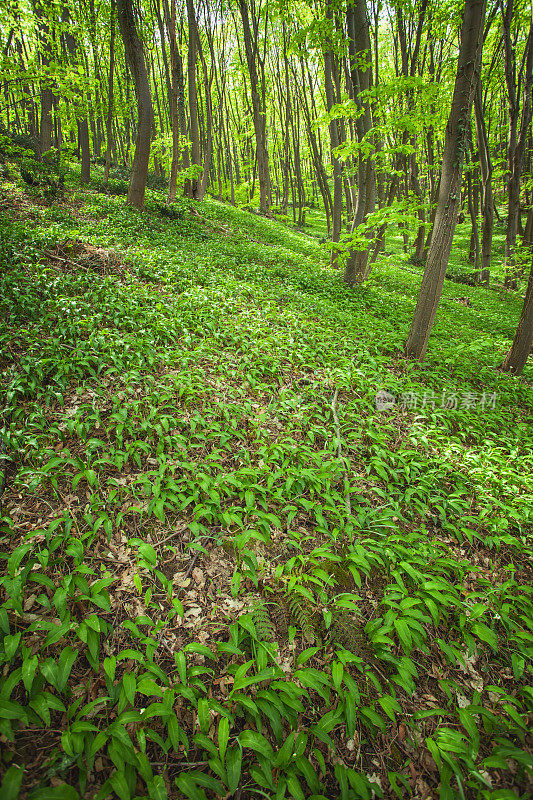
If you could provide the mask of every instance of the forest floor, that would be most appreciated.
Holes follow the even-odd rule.
[[[498,370],[520,316],[521,296],[447,281],[425,363],[416,365],[402,355],[422,270],[402,259],[394,238],[365,287],[348,291],[317,241],[282,224],[211,201],[164,206],[163,197],[152,193],[142,214],[125,207],[124,197],[79,189],[52,203],[12,182],[0,191],[0,359],[3,425],[0,605],[0,794],[2,799],[141,798],[420,798],[527,798],[533,790],[532,671],[533,364],[517,379]],[[454,264],[465,261],[456,246]]]

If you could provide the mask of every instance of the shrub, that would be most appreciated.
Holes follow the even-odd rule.
[[[20,174],[25,183],[30,186],[43,188],[45,197],[54,198],[59,196],[63,193],[66,173],[66,168],[62,165],[59,152],[52,148],[51,150],[43,154],[42,160],[38,160],[35,155],[24,155],[20,163]]]

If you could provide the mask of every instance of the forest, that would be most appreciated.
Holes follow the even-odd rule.
[[[533,6],[528,0],[4,0],[0,20],[0,800],[284,800],[529,800],[533,791]]]

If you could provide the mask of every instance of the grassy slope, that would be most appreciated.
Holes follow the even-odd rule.
[[[421,272],[390,254],[377,266],[367,287],[351,292],[344,287],[316,242],[283,226],[210,201],[180,211],[180,219],[162,218],[154,194],[142,216],[124,207],[124,200],[87,191],[49,208],[5,186],[1,232],[1,342],[7,451],[11,457],[3,503],[3,571],[0,725],[6,786],[22,779],[23,797],[40,798],[40,787],[56,786],[54,797],[71,797],[63,782],[84,797],[256,797],[399,797],[502,798],[528,795],[528,712],[532,709],[530,569],[532,366],[520,380],[497,372],[519,316],[520,298],[447,282],[425,364],[411,364],[401,355]],[[379,389],[416,397],[418,408],[376,410],[375,395]],[[462,408],[467,393],[487,399],[486,407]],[[443,394],[456,395],[459,409],[441,408]]]

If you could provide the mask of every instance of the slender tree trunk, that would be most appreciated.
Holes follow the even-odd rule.
[[[480,244],[478,222],[478,211],[474,196],[473,183],[473,177],[472,172],[468,169],[467,176],[467,200],[468,210],[471,222],[471,235],[469,253],[469,260],[473,265],[476,276],[476,282],[480,282],[481,278],[480,265]],[[467,146],[466,157],[467,164],[470,162],[468,148]]]
[[[369,268],[373,265],[382,249],[388,222],[383,222],[379,229],[371,256],[369,262]],[[393,177],[389,187],[386,204],[389,208],[394,201],[397,193],[399,183],[399,179],[397,173]]]
[[[532,248],[533,244],[533,207],[530,207],[527,214],[525,228],[524,226],[523,246]]]
[[[107,185],[110,169],[113,144],[113,112],[114,90],[114,69],[115,47],[115,22],[116,0],[111,0],[110,42],[110,52],[108,87],[108,103],[106,125],[106,160],[104,174],[104,185]]]
[[[168,92],[170,121],[172,134],[172,156],[169,183],[169,191],[168,198],[169,202],[174,201],[176,196],[180,153],[180,131],[178,105],[178,73],[179,69],[177,55],[176,24],[176,0],[170,0],[171,6],[169,10],[168,0],[163,0],[163,9],[170,49],[170,74]]]
[[[524,96],[521,122],[519,131],[520,111],[520,96],[517,88],[516,65],[516,57],[511,34],[511,23],[514,7],[514,0],[508,0],[504,10],[502,3],[502,12],[505,73],[509,111],[508,160],[508,178],[507,182],[508,204],[507,225],[505,247],[505,267],[506,271],[505,284],[511,288],[517,288],[516,254],[516,240],[519,227],[520,203],[520,182],[525,145],[532,117],[533,53],[533,20],[531,21],[524,59],[525,63],[524,86]]]
[[[256,141],[256,157],[260,196],[260,212],[267,214],[269,210],[270,178],[269,173],[269,157],[267,143],[266,120],[266,110],[259,89],[259,78],[257,70],[257,50],[258,44],[257,37],[252,37],[247,0],[239,0],[239,9],[243,25],[243,34],[248,71],[250,79],[254,128]]]
[[[350,59],[350,70],[354,96],[360,112],[356,123],[358,140],[361,144],[364,139],[369,137],[372,127],[372,117],[370,103],[366,94],[372,87],[371,49],[368,13],[365,0],[353,0],[347,7],[348,44]],[[358,166],[358,193],[356,207],[351,230],[352,234],[365,223],[367,217],[375,210],[376,192],[376,178],[373,154],[365,156],[360,150]],[[361,283],[368,275],[368,265],[371,231],[365,231],[365,237],[368,242],[365,246],[359,245],[350,248],[345,270],[344,279],[348,285],[352,286],[356,283]]]
[[[304,59],[300,58],[300,64],[302,79],[302,86],[298,86],[301,101],[305,119],[308,140],[312,156],[312,161],[314,168],[318,185],[324,204],[327,228],[327,235],[331,236],[331,216],[333,203],[320,149],[318,145],[315,131],[312,126],[311,111],[308,101],[306,87],[306,75],[304,65]],[[310,89],[310,94],[312,98],[312,92]]]
[[[175,71],[177,84],[177,104],[180,136],[183,142],[188,141],[187,121],[185,91],[185,75],[183,67],[183,61],[179,47],[177,44],[175,48],[176,67]],[[188,169],[190,165],[190,157],[189,148],[182,145],[181,156],[181,164],[184,170]],[[180,29],[183,33],[183,16],[180,19]]]
[[[533,344],[533,261],[529,278],[524,302],[520,318],[514,338],[510,349],[501,367],[503,371],[508,371],[517,375],[521,374],[524,367],[531,352]]]
[[[342,224],[343,198],[342,165],[335,152],[340,143],[338,124],[338,119],[331,119],[328,124],[330,141],[331,161],[333,172],[333,194],[331,239],[333,244],[339,242]],[[324,65],[326,105],[329,114],[335,104],[335,97],[333,77],[334,71],[334,52],[329,44],[324,53]],[[332,30],[327,32],[329,36],[333,36],[333,6],[329,1],[326,10],[326,19]],[[333,248],[331,258],[332,266],[337,267],[339,255],[338,250]]]
[[[93,61],[94,87],[95,112],[94,133],[93,146],[95,157],[100,158],[103,135],[102,115],[100,93],[100,84],[97,51],[96,34],[96,13],[94,0],[89,0],[89,15],[90,19],[89,32]]]
[[[53,122],[52,111],[54,103],[54,94],[49,84],[49,78],[45,78],[45,83],[41,82],[41,103],[39,145],[40,154],[42,154],[50,149],[52,145]],[[33,0],[33,8],[35,16],[37,20],[39,44],[40,58],[41,67],[44,68],[45,73],[52,60],[52,52],[49,25],[46,16],[46,11],[41,0]]]
[[[132,0],[117,0],[117,9],[119,26],[123,40],[128,67],[133,78],[138,110],[138,122],[134,156],[130,181],[126,203],[139,209],[143,208],[150,152],[153,113],[148,75],[144,56],[142,43],[137,32]]]
[[[440,299],[461,200],[461,182],[471,111],[479,73],[478,53],[483,41],[483,30],[486,6],[486,0],[466,0],[461,31],[461,41],[452,104],[446,130],[438,200],[426,265],[410,331],[406,345],[406,352],[409,356],[420,359],[424,357]]]
[[[186,0],[189,39],[188,42],[187,75],[189,113],[190,164],[194,167],[201,167],[200,137],[198,113],[198,97],[196,81],[196,66],[198,47],[198,40],[196,26],[196,18],[193,0]],[[186,182],[185,193],[192,198],[197,199],[200,185],[199,174]]]
[[[474,100],[475,118],[483,193],[482,198],[483,223],[482,228],[480,260],[480,281],[488,286],[490,279],[490,272],[494,218],[494,201],[492,187],[492,173],[493,169],[483,111],[480,82],[478,84]]]
[[[87,184],[90,180],[90,141],[87,115],[86,111],[83,107],[83,96],[82,92],[78,92],[78,96],[75,108],[79,147],[81,154],[81,184]],[[65,34],[65,40],[71,63],[75,67],[78,63],[78,45],[75,37],[71,30],[67,30]],[[62,14],[62,22],[69,25],[69,9],[65,7]]]
[[[206,123],[205,138],[204,169],[198,187],[197,197],[201,201],[205,196],[209,180],[212,159],[213,147],[213,118],[212,95],[213,70],[209,76],[203,49],[199,40],[199,51],[203,74],[205,95],[206,110],[205,119]]]

